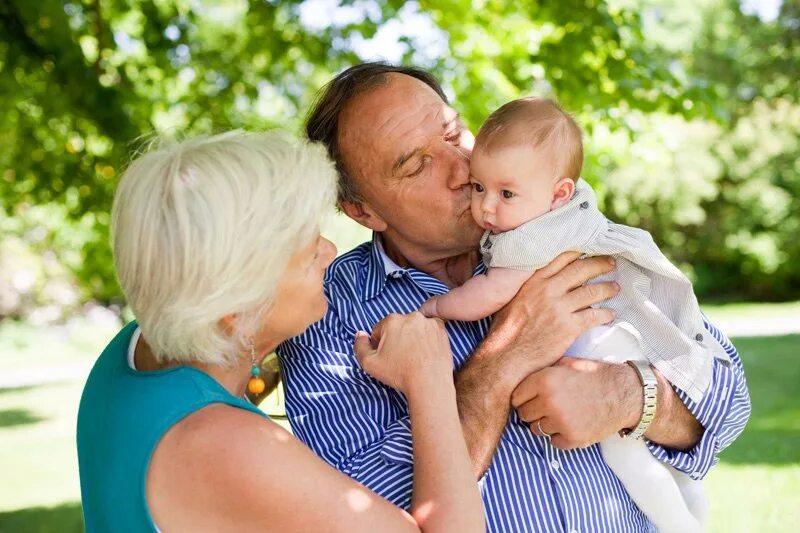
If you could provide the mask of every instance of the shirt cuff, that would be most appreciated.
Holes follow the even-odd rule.
[[[699,442],[689,450],[683,451],[668,448],[646,440],[647,445],[653,455],[659,460],[668,464],[678,470],[687,474],[693,479],[702,479],[718,461],[718,454],[722,448],[719,437],[719,432],[727,417],[731,404],[731,397],[733,393],[733,372],[732,368],[715,359],[713,369],[713,383],[700,402],[694,402],[680,389],[673,387],[678,396],[695,418],[704,428],[703,434]]]

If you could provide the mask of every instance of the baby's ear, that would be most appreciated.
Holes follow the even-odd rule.
[[[568,203],[574,193],[575,183],[571,178],[560,178],[554,187],[553,198],[550,209],[552,211]]]

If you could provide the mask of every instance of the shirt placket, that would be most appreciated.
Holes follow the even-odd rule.
[[[549,476],[559,496],[558,502],[564,522],[564,531],[570,533],[578,533],[578,518],[573,507],[564,505],[564,502],[569,501],[571,495],[566,488],[566,483],[570,482],[567,474],[568,463],[566,460],[566,452],[555,447],[549,437],[545,437],[543,445],[545,460]]]

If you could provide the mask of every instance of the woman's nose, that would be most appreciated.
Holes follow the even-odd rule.
[[[322,236],[321,241],[322,252],[324,267],[326,268],[332,263],[335,258],[337,253],[337,249],[334,243],[327,239]]]

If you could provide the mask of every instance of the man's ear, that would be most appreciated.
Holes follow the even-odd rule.
[[[564,205],[569,202],[573,195],[575,187],[575,184],[573,180],[569,178],[561,178],[555,185],[553,193],[553,200],[551,204],[550,211],[554,210]]]
[[[365,202],[351,202],[343,201],[338,204],[342,211],[349,217],[358,223],[367,228],[377,232],[382,232],[386,230],[388,226],[384,220]]]

